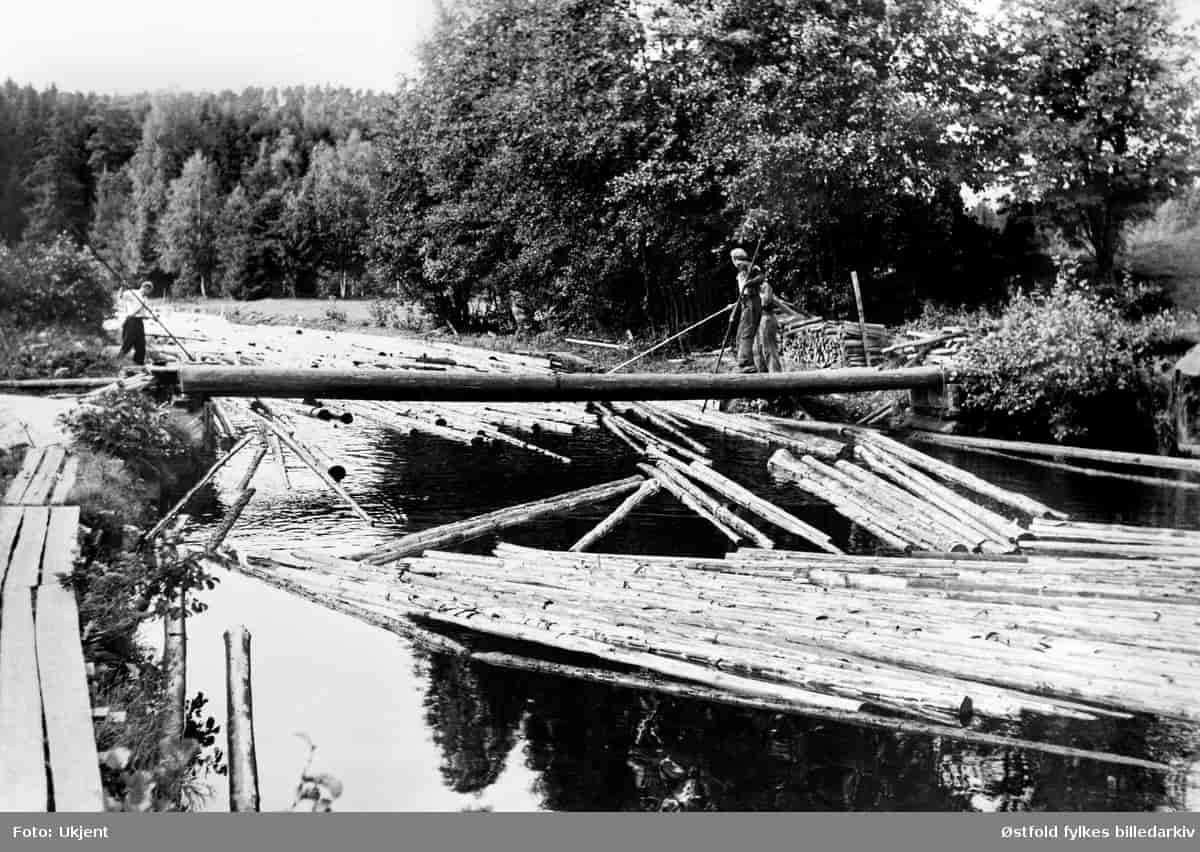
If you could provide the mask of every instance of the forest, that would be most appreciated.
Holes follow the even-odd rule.
[[[870,317],[893,322],[920,312],[924,303],[989,307],[1053,274],[1056,255],[1084,257],[1091,280],[1115,287],[1139,272],[1129,249],[1130,230],[1171,207],[1171,232],[1196,236],[1194,44],[1163,0],[1007,0],[1000,18],[984,19],[962,0],[449,0],[421,51],[419,70],[388,93],[324,87],[121,96],[36,89],[9,79],[0,89],[0,238],[11,255],[51,244],[88,245],[129,280],[152,279],[159,295],[252,298],[268,296],[388,297],[409,300],[461,328],[505,327],[516,304],[547,328],[660,330],[679,327],[732,300],[728,250],[739,245],[757,255],[776,289],[808,310],[836,317],[853,313],[850,272],[858,273]]]

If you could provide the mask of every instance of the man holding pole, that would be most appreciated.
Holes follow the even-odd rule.
[[[145,300],[149,298],[153,284],[149,281],[144,281],[138,290],[122,290],[119,304],[120,312],[125,317],[122,329],[122,343],[118,358],[122,358],[132,350],[134,364],[144,366],[146,351],[146,342],[144,321],[150,314]]]
[[[755,340],[758,334],[763,309],[760,287],[764,280],[764,275],[760,267],[754,264],[746,251],[737,247],[731,253],[731,261],[738,271],[736,281],[740,311],[740,315],[737,328],[737,360],[740,371],[744,373],[756,373],[754,354]]]

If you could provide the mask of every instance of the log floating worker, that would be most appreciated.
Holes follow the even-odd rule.
[[[744,373],[756,373],[754,353],[755,341],[758,335],[763,309],[760,287],[765,279],[762,269],[753,262],[747,252],[741,248],[734,248],[730,255],[733,264],[737,270],[736,285],[740,309],[740,316],[737,329],[737,359],[739,370]]]
[[[140,367],[144,366],[146,352],[145,319],[151,315],[145,301],[149,298],[153,286],[151,281],[143,281],[137,290],[121,289],[118,305],[119,314],[125,317],[122,327],[122,344],[117,358],[122,358],[132,351],[134,364]]]

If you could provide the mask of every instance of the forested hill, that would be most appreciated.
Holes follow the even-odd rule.
[[[8,242],[49,240],[64,232],[74,237],[82,233],[126,275],[172,285],[173,293],[221,293],[237,297],[317,292],[318,278],[329,278],[336,290],[343,278],[356,280],[362,274],[361,250],[377,160],[370,139],[389,96],[335,88],[247,89],[241,92],[149,94],[122,97],[35,89],[9,80],[0,89],[0,238]]]
[[[1182,208],[1195,213],[1198,127],[1193,42],[1174,25],[1171,0],[1007,0],[1003,19],[981,20],[967,0],[446,0],[411,80],[382,96],[335,89],[295,89],[120,98],[35,91],[9,83],[0,94],[0,238],[34,243],[79,229],[133,277],[149,277],[173,293],[397,295],[417,300],[460,328],[478,325],[481,304],[506,317],[510,300],[547,325],[619,329],[684,325],[732,299],[728,250],[739,244],[756,253],[777,291],[826,316],[853,316],[850,273],[858,273],[870,319],[888,321],[920,310],[923,299],[971,306],[995,301],[1049,269],[1048,255],[1065,251],[1088,257],[1097,282],[1115,284],[1130,228],[1172,197],[1192,196]],[[966,208],[964,190],[1007,189],[1007,203]]]

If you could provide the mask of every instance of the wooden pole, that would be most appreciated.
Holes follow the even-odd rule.
[[[943,386],[943,370],[939,367],[915,367],[892,370],[856,368],[761,374],[461,374],[447,373],[434,376],[401,370],[316,369],[186,365],[175,368],[155,368],[150,372],[160,381],[178,381],[182,393],[209,396],[302,398],[312,396],[335,399],[422,400],[495,402],[514,401],[615,401],[633,399],[709,399],[869,391]]]
[[[618,507],[591,530],[572,545],[569,550],[573,552],[582,552],[605,536],[636,507],[647,498],[658,492],[661,488],[660,482],[654,478],[646,481],[632,494],[627,497]]]
[[[1086,448],[1065,445],[1047,444],[935,433],[913,432],[910,437],[915,441],[949,447],[968,449],[983,448],[1014,453],[1057,458],[1076,458],[1118,464],[1165,469],[1181,470],[1200,473],[1200,459],[1190,459]]]
[[[242,449],[250,443],[254,436],[247,435],[242,438],[223,456],[214,463],[205,474],[168,512],[153,528],[140,539],[139,546],[156,537],[174,518],[181,511],[197,492],[213,478],[219,470]]]
[[[856,271],[851,271],[851,278],[856,301],[860,332],[864,351],[864,358],[867,368],[871,366],[868,337],[863,304],[857,273]]]
[[[163,665],[166,681],[167,715],[164,725],[164,735],[176,742],[182,739],[186,724],[187,711],[186,658],[186,615],[187,597],[186,590],[181,590],[177,602],[177,612],[169,612],[164,619],[164,640]]]
[[[484,535],[490,532],[538,518],[561,513],[581,506],[600,502],[637,489],[645,479],[640,476],[631,477],[510,507],[482,515],[403,536],[394,544],[350,555],[349,559],[362,559],[371,564],[380,564],[429,549],[440,547]]]
[[[243,625],[224,632],[227,679],[227,736],[229,760],[229,803],[231,812],[257,812],[260,808],[258,777],[254,735],[250,647],[251,635]]]
[[[644,351],[624,361],[607,371],[608,374],[616,373],[626,366],[633,363],[682,336],[688,332],[734,308],[737,303],[733,303],[718,310]]]

